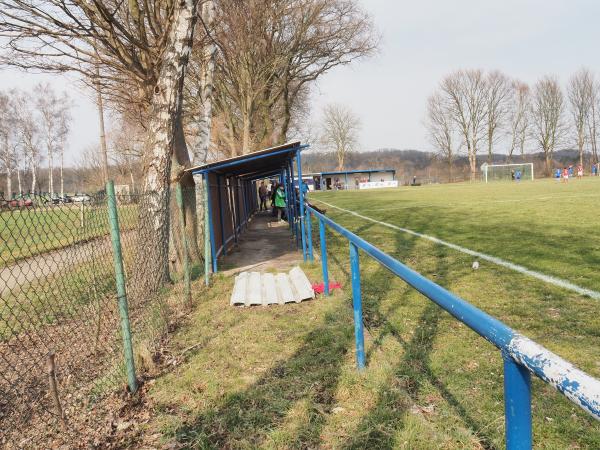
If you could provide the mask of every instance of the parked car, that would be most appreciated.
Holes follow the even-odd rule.
[[[73,199],[70,197],[66,195],[62,197],[58,196],[56,196],[51,198],[52,204],[57,205],[62,203],[64,204],[69,203],[73,203]]]
[[[29,198],[19,197],[7,201],[6,204],[7,202],[8,207],[12,208],[16,208],[33,207],[33,200]]]
[[[90,195],[78,193],[71,197],[71,200],[74,202],[89,202],[91,199]]]

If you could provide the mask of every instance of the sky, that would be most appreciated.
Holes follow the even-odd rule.
[[[359,0],[365,10],[370,13],[381,36],[381,45],[377,55],[331,71],[322,77],[313,88],[311,121],[317,128],[323,107],[329,103],[341,103],[353,110],[362,122],[360,141],[361,151],[383,148],[415,149],[430,150],[424,124],[426,99],[435,89],[441,79],[450,72],[463,68],[497,69],[531,84],[544,75],[556,75],[564,85],[572,73],[585,66],[600,74],[600,27],[596,24],[600,18],[600,3],[596,0],[478,0],[410,0]],[[0,70],[0,89],[15,87],[26,89],[41,81],[51,81],[57,90],[67,90],[75,102],[74,117],[67,159],[73,162],[84,149],[98,142],[98,118],[94,104],[87,93],[70,77],[22,73],[14,70]]]

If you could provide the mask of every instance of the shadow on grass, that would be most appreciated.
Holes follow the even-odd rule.
[[[219,405],[208,408],[190,422],[176,431],[175,437],[178,442],[192,448],[220,448],[243,447],[255,448],[264,444],[267,439],[284,441],[284,445],[302,448],[314,448],[319,446],[321,430],[332,407],[343,361],[352,344],[352,328],[348,322],[350,315],[338,309],[326,314],[323,321],[306,335],[300,348],[290,357],[272,367],[253,384],[239,392],[227,395]],[[307,409],[301,412],[296,409],[301,403]]]
[[[466,410],[430,368],[429,359],[438,330],[438,324],[443,313],[442,309],[430,300],[423,298],[424,307],[409,342],[402,337],[400,326],[391,322],[387,317],[393,317],[396,311],[406,303],[406,295],[413,289],[404,283],[399,293],[398,298],[384,308],[383,303],[384,298],[390,291],[381,287],[391,287],[396,276],[381,266],[375,273],[367,277],[363,276],[363,318],[366,327],[372,336],[377,335],[367,355],[369,359],[387,336],[392,336],[404,349],[404,354],[399,364],[394,368],[394,374],[398,384],[386,385],[377,393],[378,397],[377,403],[363,419],[356,432],[346,445],[347,448],[394,448],[397,444],[394,440],[394,431],[403,427],[406,414],[412,405],[417,405],[421,402],[420,393],[424,384],[428,383],[436,389],[441,396],[479,440],[481,447],[485,449],[496,449],[490,437],[481,435],[482,427]],[[448,268],[445,259],[448,249],[439,246],[435,248],[437,265],[433,270],[436,275],[436,282],[447,286],[449,279]],[[410,254],[410,247],[416,245],[417,238],[409,238],[397,236],[397,248],[401,249],[400,253],[404,255]]]

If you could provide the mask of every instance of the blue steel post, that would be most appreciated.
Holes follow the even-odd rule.
[[[293,161],[291,159],[289,162],[289,170],[291,175],[292,183],[292,188],[291,193],[292,191],[293,204],[294,226],[293,231],[296,238],[296,246],[298,249],[299,245],[300,240],[299,223],[299,213],[298,208],[296,203],[295,190],[293,185],[294,179]]]
[[[350,242],[350,254],[351,276],[352,286],[353,304],[354,322],[355,332],[356,350],[357,368],[360,370],[365,367],[365,356],[364,343],[363,322],[360,275],[359,256],[358,247],[352,242]]]
[[[292,230],[293,225],[292,202],[291,192],[290,188],[289,179],[290,181],[289,169],[285,168],[284,181],[286,197],[286,214],[288,222],[288,227]]]
[[[293,163],[290,159],[289,163],[289,167],[288,171],[289,175],[290,195],[290,204],[291,214],[293,218],[292,225],[292,231],[296,238],[296,242],[298,242],[298,209],[296,201],[295,191],[294,184],[294,178]]]
[[[329,294],[329,282],[328,273],[327,256],[326,233],[325,222],[321,219],[319,219],[320,248],[321,254],[322,270],[324,282],[324,292],[327,297]]]
[[[206,186],[208,213],[208,228],[210,239],[211,256],[212,266],[213,273],[217,273],[217,261],[215,240],[213,222],[213,216],[211,194],[211,188],[209,182],[209,173],[207,173],[206,180]]]
[[[313,246],[312,237],[312,223],[310,210],[306,209],[306,222],[307,230],[308,250],[308,254],[310,262],[314,262]]]
[[[524,367],[520,365],[507,355],[503,355],[504,363],[504,388],[505,418],[506,450],[530,450],[532,447],[532,426],[531,403],[531,387],[530,372]]]
[[[217,175],[218,202],[219,204],[219,213],[222,242],[222,251],[223,255],[227,255],[226,244],[226,240],[224,223],[223,212],[223,208],[222,199],[220,175]]]
[[[246,195],[245,190],[244,183],[245,182],[241,181],[240,186],[241,193],[243,204],[243,218],[242,216],[243,221],[241,225],[243,227],[244,225],[247,229],[247,210],[248,212],[246,201]]]
[[[227,189],[230,206],[232,226],[234,235],[234,242],[236,243],[238,242],[237,229],[237,217],[238,213],[237,208],[238,210],[237,204],[236,206],[235,201],[236,197],[231,177],[227,183]]]
[[[307,261],[306,244],[305,228],[304,215],[304,202],[303,189],[299,188],[299,213],[301,233],[301,241],[303,257],[304,261]],[[297,175],[299,182],[299,186],[302,181],[301,153],[299,149],[296,153]]]

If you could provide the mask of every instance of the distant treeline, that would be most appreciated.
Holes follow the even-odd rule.
[[[407,150],[393,149],[381,149],[373,151],[353,152],[346,154],[344,170],[377,169],[383,168],[396,170],[396,177],[402,183],[408,183],[415,175],[421,182],[448,182],[448,176],[447,163],[439,159],[435,153],[411,149]],[[303,171],[307,173],[337,170],[337,158],[335,153],[315,152],[307,151],[303,156]],[[525,154],[525,158],[513,156],[512,163],[529,162],[534,163],[534,170],[536,178],[544,176],[545,155],[542,151],[537,153]],[[554,161],[555,167],[560,167],[577,164],[579,160],[579,150],[565,149],[554,152]],[[456,158],[452,182],[469,180],[470,176],[469,163],[467,155]],[[493,163],[500,164],[507,163],[507,154],[493,153]],[[488,160],[488,154],[478,155],[477,162],[479,167]],[[590,171],[591,154],[586,154],[586,172]]]

